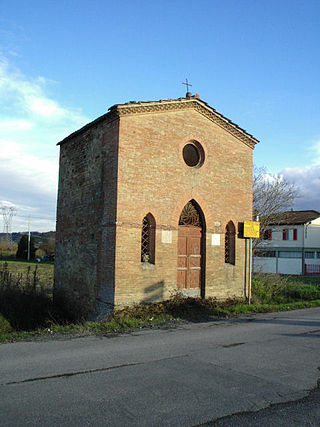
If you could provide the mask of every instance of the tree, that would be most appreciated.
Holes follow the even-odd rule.
[[[23,235],[20,240],[18,244],[18,250],[17,248],[16,258],[20,259],[24,259],[27,260],[28,258],[28,237],[27,235]],[[30,258],[31,260],[35,258],[35,252],[36,250],[34,244],[34,239],[31,235],[30,240]]]
[[[49,256],[53,256],[55,252],[55,238],[47,238],[47,239],[41,242],[39,246],[44,252],[45,254]]]
[[[9,241],[9,242],[4,238],[0,238],[0,259],[4,257],[6,258],[9,257],[14,257],[15,254],[17,249],[17,245],[15,242]]]
[[[270,175],[265,168],[261,168],[253,167],[253,215],[255,220],[259,216],[261,235],[262,237],[267,228],[268,224],[276,222],[277,216],[280,212],[284,212],[292,207],[295,200],[299,195],[296,186],[287,182],[283,176],[279,175]],[[255,246],[258,242],[258,238],[254,245]]]

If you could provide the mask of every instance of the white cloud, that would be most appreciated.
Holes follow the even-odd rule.
[[[0,202],[0,207],[16,208],[16,206],[12,203],[10,201],[2,200]]]
[[[266,172],[266,173],[263,174],[263,179],[264,177],[265,182],[272,184],[275,184],[277,182],[282,182],[284,180],[284,176],[281,174],[271,174]]]
[[[312,209],[320,211],[320,165],[310,167],[290,168],[286,168],[281,172],[287,181],[295,184],[300,195],[300,196],[296,201],[294,208],[298,210]]]
[[[43,98],[33,96],[29,97],[26,97],[27,104],[31,111],[43,117],[48,118],[60,118],[65,116],[65,110],[59,107],[56,102]]]
[[[315,142],[308,148],[309,156],[311,159],[312,166],[313,165],[320,165],[320,140]]]
[[[30,121],[26,120],[5,120],[0,122],[0,131],[2,134],[6,132],[19,131],[24,131],[32,129],[33,125],[34,124]]]
[[[0,105],[4,104],[4,112],[9,111],[11,115],[16,115],[17,113],[21,116],[27,116],[35,121],[45,118],[51,121],[56,121],[67,120],[74,124],[76,127],[82,125],[87,119],[76,109],[64,108],[57,102],[46,95],[46,87],[51,81],[41,76],[34,79],[28,79],[16,68],[10,65],[6,58],[0,58],[0,92],[1,98]],[[10,100],[10,104],[4,100]]]
[[[34,219],[32,226],[32,230],[47,231],[55,227],[55,210],[58,175],[58,149],[55,144],[63,138],[89,121],[79,109],[67,108],[47,95],[47,88],[51,81],[42,76],[32,79],[26,77],[17,69],[10,65],[6,58],[0,58],[0,198],[16,205],[18,209],[18,214],[14,221],[14,231],[26,230],[27,217],[31,215]]]
[[[0,166],[1,171],[5,171],[6,177],[6,187],[10,186],[10,182],[15,181],[21,181],[21,187],[29,189],[33,189],[39,193],[47,194],[56,192],[58,172],[58,159],[52,160],[45,158],[41,158],[36,154],[30,154],[24,149],[23,145],[14,142],[0,141]],[[0,172],[1,176],[4,172]]]

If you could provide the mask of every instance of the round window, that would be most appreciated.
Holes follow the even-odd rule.
[[[203,164],[204,158],[204,152],[202,147],[199,143],[195,142],[193,143],[189,143],[183,147],[183,158],[186,164],[191,167],[201,166]]]

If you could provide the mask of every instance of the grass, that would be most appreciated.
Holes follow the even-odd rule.
[[[20,261],[0,261],[0,271],[2,271],[7,264],[8,270],[16,279],[20,276],[22,281],[25,281],[28,275],[30,276],[34,274],[36,268],[37,272],[38,283],[45,287],[49,290],[52,290],[53,285],[53,281],[54,267],[53,263],[43,263]]]
[[[12,262],[5,264],[0,264],[0,342],[5,342],[41,336],[49,336],[57,334],[103,334],[120,332],[139,328],[173,324],[182,320],[193,321],[202,321],[215,318],[225,318],[238,316],[244,314],[283,311],[320,306],[320,280],[314,278],[288,277],[273,275],[254,275],[252,286],[252,304],[248,305],[244,299],[229,299],[225,301],[218,301],[214,298],[183,298],[178,294],[166,301],[123,308],[112,313],[103,321],[97,322],[72,322],[64,317],[59,309],[53,305],[52,296],[52,282],[53,266]]]
[[[9,246],[12,246],[10,247],[9,248],[7,243],[7,245],[0,241],[0,259],[14,259],[16,255],[17,249],[17,244],[10,244],[9,242]]]
[[[320,299],[320,280],[317,278],[308,278],[293,276],[286,276],[266,274],[258,274],[253,276],[252,287],[252,293],[254,302],[258,304],[282,304]]]
[[[9,330],[7,321],[13,330],[33,330],[40,326],[46,325],[53,311],[52,294],[52,281],[49,285],[47,275],[43,274],[44,270],[41,272],[42,276],[39,276],[38,266],[25,265],[25,270],[20,271],[15,264],[2,263],[0,267],[0,332]]]

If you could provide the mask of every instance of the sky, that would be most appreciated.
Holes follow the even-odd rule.
[[[2,0],[0,19],[0,206],[15,206],[17,210],[12,222],[12,231],[27,231],[29,217],[31,230],[44,231],[55,230],[55,223],[59,149],[56,145],[60,140],[107,111],[110,106],[130,101],[144,101],[184,97],[186,90],[182,83],[187,77],[192,85],[191,92],[200,94],[200,98],[261,141],[254,150],[254,164],[273,174],[279,174],[296,185],[300,195],[295,204],[294,209],[320,209],[320,77],[320,0],[213,0],[183,1],[125,0],[118,2],[103,0],[40,0]],[[0,232],[4,226],[0,217]]]

